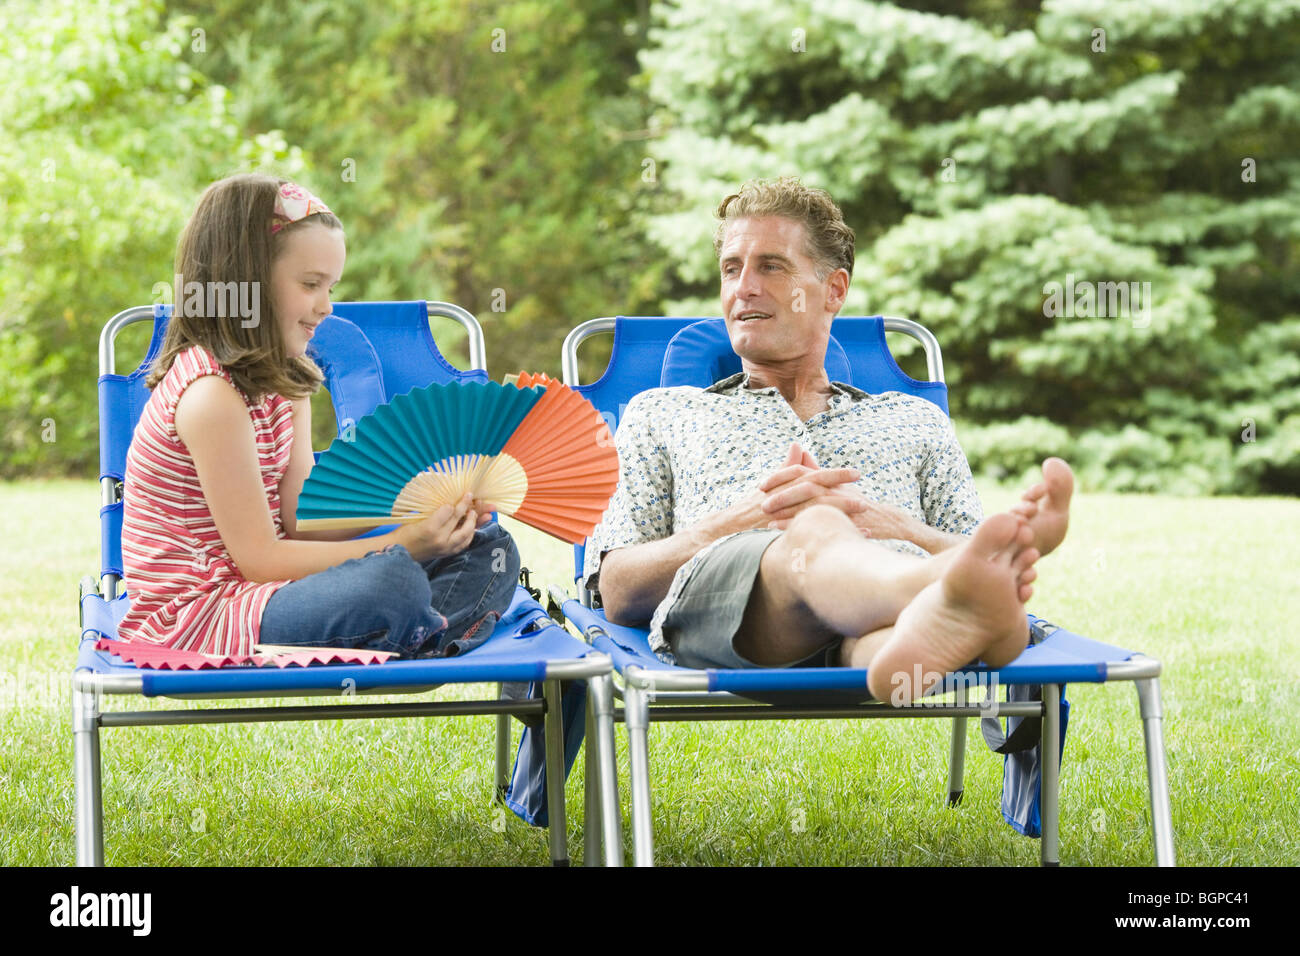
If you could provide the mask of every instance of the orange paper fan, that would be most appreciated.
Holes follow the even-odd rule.
[[[519,462],[528,478],[528,493],[513,517],[572,543],[581,543],[599,523],[618,484],[619,465],[612,432],[590,402],[559,381],[543,374],[521,373],[515,384],[520,388],[544,385],[546,391],[501,451]],[[567,436],[564,442],[555,441],[557,434]]]

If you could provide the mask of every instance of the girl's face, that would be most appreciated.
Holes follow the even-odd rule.
[[[314,223],[292,231],[286,238],[279,257],[272,264],[272,298],[287,356],[291,358],[303,355],[317,325],[332,312],[330,293],[342,274],[346,256],[344,236],[341,230]]]

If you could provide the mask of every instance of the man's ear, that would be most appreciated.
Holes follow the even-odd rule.
[[[843,306],[846,299],[851,277],[846,269],[840,268],[831,273],[827,280],[826,308],[833,314],[837,314]]]

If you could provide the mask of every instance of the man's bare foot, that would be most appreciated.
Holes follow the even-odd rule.
[[[1042,465],[1043,481],[1036,483],[1024,492],[1022,499],[1009,510],[1027,519],[1034,534],[1034,543],[1041,555],[1046,555],[1057,548],[1066,535],[1069,518],[1069,508],[1074,486],[1074,476],[1065,460],[1053,457],[1045,460]]]
[[[948,673],[979,658],[991,666],[1001,666],[1016,658],[1028,643],[1028,624],[1024,609],[1038,554],[1029,522],[1015,513],[992,515],[979,526],[969,542],[961,546],[939,580],[927,585],[899,614],[891,636],[869,663],[868,687],[876,699],[901,705],[927,692]]]

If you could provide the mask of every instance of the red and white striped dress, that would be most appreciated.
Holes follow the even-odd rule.
[[[194,461],[175,430],[175,408],[185,389],[203,375],[217,375],[234,384],[228,371],[206,350],[196,345],[178,355],[141,414],[126,458],[122,552],[130,608],[119,626],[119,636],[187,650],[226,655],[250,654],[259,634],[262,612],[273,593],[287,581],[256,583],[245,580],[221,540],[201,488]],[[262,478],[277,537],[286,537],[280,513],[279,483],[287,470],[293,438],[292,404],[281,395],[267,395],[257,406],[248,402]]]

